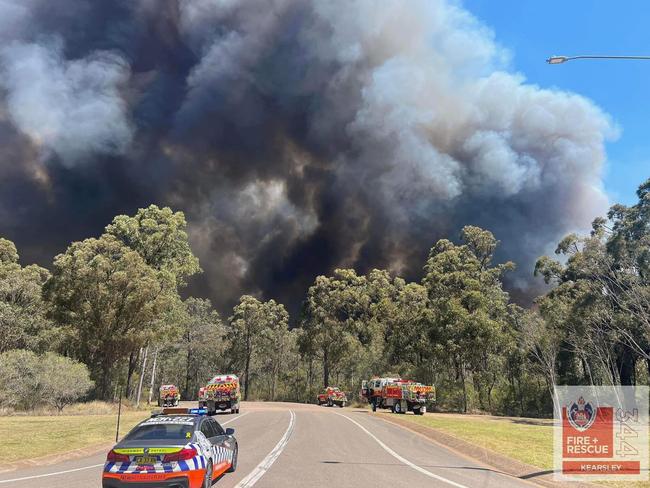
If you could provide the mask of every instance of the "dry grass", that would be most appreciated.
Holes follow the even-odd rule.
[[[98,401],[92,401],[90,402],[73,404],[64,408],[61,414],[66,416],[75,415],[104,415],[117,414],[118,410],[118,403]],[[0,409],[0,417],[11,416],[31,417],[40,416],[51,416],[58,415],[58,411],[54,408],[50,406],[39,406],[32,410],[28,411],[16,411],[9,409]],[[125,401],[122,405],[122,412],[130,412],[135,411],[148,412],[157,407],[154,405],[148,406],[142,403],[137,410],[131,402]]]
[[[16,414],[0,417],[0,432],[4,433],[0,446],[0,460],[6,464],[24,459],[26,455],[25,447],[27,438],[29,445],[29,459],[112,443],[115,439],[117,412],[117,405],[102,402],[92,402],[70,406],[60,415],[52,415],[51,411],[44,414]],[[120,431],[122,436],[140,421],[149,416],[149,410],[136,410],[127,406],[122,411]]]

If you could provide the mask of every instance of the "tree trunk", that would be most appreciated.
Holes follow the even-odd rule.
[[[247,354],[245,361],[244,380],[244,401],[248,400],[249,392],[249,388],[250,378],[249,378],[251,354]]]
[[[328,352],[326,348],[323,352],[323,377],[324,387],[330,386],[329,385],[329,365]]]
[[[146,366],[148,354],[148,345],[145,350],[144,355],[141,374],[139,380],[138,388],[137,393],[136,408],[139,407],[144,377],[146,369]]]
[[[109,400],[111,381],[111,373],[113,369],[113,361],[108,358],[104,358],[101,368],[101,377],[98,382],[97,386],[97,390],[99,398],[103,400]]]
[[[521,378],[520,375],[517,379],[518,390],[518,394],[517,395],[519,399],[520,409],[520,416],[524,416],[524,396],[522,387],[521,382]]]
[[[186,365],[185,384],[183,395],[186,399],[190,393],[191,370],[191,361],[192,357],[191,342],[191,334],[188,329],[186,336],[187,346]]]
[[[127,375],[126,388],[126,397],[130,399],[132,392],[131,384],[132,376],[135,371],[137,364],[139,358],[140,352],[136,353],[136,351],[131,351],[129,358]],[[142,350],[140,347],[140,351]]]
[[[313,358],[310,354],[309,358],[308,377],[308,398],[310,398],[312,394],[313,384]],[[650,359],[648,362],[648,367],[650,373]]]
[[[275,401],[275,395],[277,376],[277,368],[274,366],[272,374],[271,391],[271,401]]]
[[[495,412],[492,412],[492,402],[491,395],[496,383],[496,379],[495,375],[492,375],[492,380],[489,384],[487,390],[487,396],[488,408],[491,414]]]
[[[624,349],[619,354],[617,359],[618,367],[620,374],[620,379],[621,385],[626,385],[628,386],[633,384],[634,360],[633,355],[628,351]]]
[[[460,364],[459,371],[462,384],[463,394],[463,412],[467,414],[467,406],[468,408],[467,401],[467,392],[466,385],[464,368],[462,364]]]
[[[152,370],[151,377],[150,389],[148,399],[148,404],[151,404],[155,383],[155,377],[157,362],[157,357],[158,349],[156,348],[154,355]]]

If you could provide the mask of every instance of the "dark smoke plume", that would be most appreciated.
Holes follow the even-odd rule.
[[[69,0],[0,0],[0,234],[17,241],[24,261],[46,264],[71,241],[98,234],[116,213],[132,213],[151,202],[185,211],[190,223],[192,245],[206,272],[192,283],[190,292],[210,297],[223,312],[245,291],[276,298],[295,307],[315,275],[350,265],[361,271],[380,266],[417,280],[429,247],[440,237],[457,238],[461,226],[472,223],[492,230],[502,242],[500,259],[513,259],[520,266],[508,286],[521,296],[532,293],[532,262],[567,232],[584,226],[607,205],[601,182],[605,137],[615,132],[605,114],[583,97],[526,84],[522,77],[507,71],[508,54],[494,42],[491,33],[454,0]]]

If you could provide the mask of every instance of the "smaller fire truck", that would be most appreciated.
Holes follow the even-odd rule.
[[[345,393],[341,391],[338,387],[326,387],[321,393],[317,395],[317,401],[318,405],[326,405],[330,407],[335,405],[342,408],[346,406],[347,402],[347,398]]]
[[[218,375],[212,378],[205,387],[199,390],[199,400],[198,407],[207,409],[209,415],[214,415],[217,410],[223,411],[230,409],[232,413],[239,413],[240,407],[240,387],[238,375],[229,374]]]
[[[361,396],[369,402],[373,411],[375,411],[379,408],[390,409],[394,413],[405,413],[410,410],[416,415],[423,415],[427,409],[427,404],[432,403],[435,399],[435,388],[432,386],[424,385],[414,381],[397,378],[374,378],[371,380],[362,382]]]
[[[170,385],[161,385],[159,392],[158,407],[174,407],[179,405],[180,399],[180,393],[176,385],[168,384]]]

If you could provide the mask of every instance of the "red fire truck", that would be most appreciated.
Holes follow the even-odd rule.
[[[347,398],[345,393],[341,391],[338,387],[326,387],[322,392],[317,395],[317,401],[318,405],[321,405],[345,407],[347,403]]]
[[[158,405],[161,407],[166,407],[170,406],[173,407],[178,406],[181,398],[180,393],[176,385],[168,384],[170,385],[161,385],[159,391],[159,396]]]
[[[362,382],[361,396],[369,402],[373,411],[379,408],[390,409],[394,413],[405,413],[410,410],[416,415],[423,415],[426,411],[427,405],[435,401],[435,388],[432,386],[424,385],[414,381],[397,378],[372,378],[374,379]]]
[[[240,405],[240,389],[239,378],[233,374],[221,374],[212,378],[205,387],[199,390],[199,398],[198,407],[207,409],[209,415],[215,414],[217,409],[223,411],[230,409],[232,413],[239,413]]]

